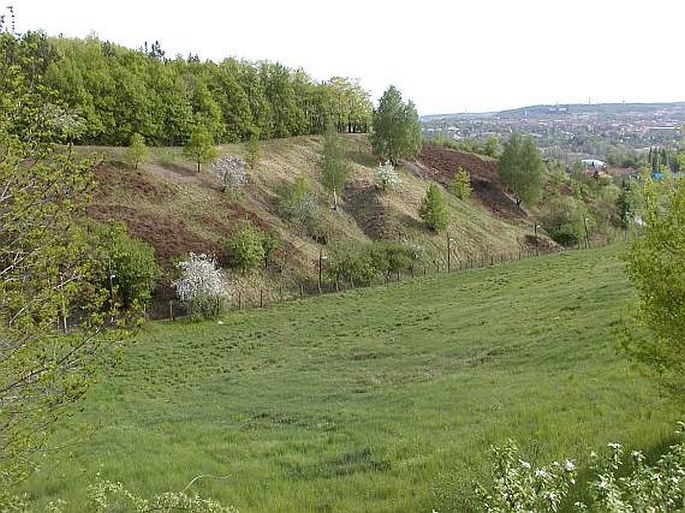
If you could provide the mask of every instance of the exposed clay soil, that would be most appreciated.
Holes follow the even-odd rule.
[[[163,264],[168,264],[176,258],[185,255],[189,252],[202,253],[212,253],[223,259],[223,250],[219,244],[205,239],[189,231],[183,219],[154,214],[150,212],[121,205],[99,205],[94,203],[87,210],[89,217],[101,222],[113,221],[118,222],[124,222],[128,227],[130,234],[149,243],[154,247],[157,260]]]
[[[526,214],[513,200],[504,193],[498,175],[497,162],[479,157],[475,155],[433,145],[424,145],[418,159],[418,164],[426,177],[447,186],[452,179],[458,166],[464,169],[469,173],[474,195],[486,208],[499,217],[510,219],[525,218]]]

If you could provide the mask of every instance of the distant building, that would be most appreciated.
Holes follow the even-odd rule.
[[[580,161],[582,162],[582,163],[586,168],[587,169],[595,169],[599,170],[606,169],[607,166],[605,162],[597,159],[584,159]]]

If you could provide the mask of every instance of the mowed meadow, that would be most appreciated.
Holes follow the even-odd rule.
[[[26,492],[44,502],[58,498],[67,499],[67,511],[85,511],[86,487],[98,474],[142,495],[182,489],[196,476],[203,475],[190,489],[245,512],[392,512],[469,511],[472,480],[487,479],[490,445],[513,438],[533,462],[575,457],[583,475],[588,453],[616,440],[648,452],[669,442],[682,409],[669,400],[618,351],[618,331],[633,304],[633,291],[622,271],[621,245],[530,259],[492,267],[227,314],[220,319],[197,323],[154,323],[147,326],[116,367],[107,371],[70,418],[61,419],[55,450],[46,453],[40,470],[26,483]]]

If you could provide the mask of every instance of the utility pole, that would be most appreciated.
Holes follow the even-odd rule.
[[[455,240],[451,238],[449,232],[447,235],[447,272],[450,273],[451,271],[451,262],[452,244]]]

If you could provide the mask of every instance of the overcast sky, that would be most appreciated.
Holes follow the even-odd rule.
[[[51,35],[84,36],[94,32],[101,38],[134,48],[158,39],[168,55],[196,53],[203,59],[219,60],[231,56],[253,60],[274,60],[292,68],[301,67],[319,81],[337,75],[359,78],[363,87],[371,92],[374,102],[391,83],[416,103],[420,114],[496,110],[544,103],[685,101],[685,0],[545,0],[420,0],[409,3],[385,0],[351,0],[331,2],[324,0],[196,0],[187,2],[147,0],[5,0],[15,8],[18,31],[42,29]]]

